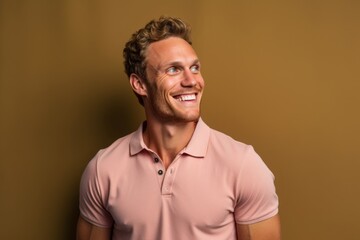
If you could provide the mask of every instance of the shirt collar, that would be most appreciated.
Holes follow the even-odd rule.
[[[142,135],[144,123],[145,124],[147,123],[143,122],[139,127],[133,134],[130,140],[130,155],[135,155],[142,151],[143,149],[147,149],[147,148],[143,140],[143,135]]]
[[[188,144],[181,152],[195,157],[205,157],[207,151],[210,134],[210,129],[204,122],[201,118],[200,118],[197,124],[194,132]],[[143,140],[143,133],[142,135],[143,130],[144,122],[139,127],[133,134],[130,141],[130,154],[133,155],[137,154],[145,149],[149,150],[145,144]]]
[[[209,139],[210,137],[210,129],[204,122],[201,118],[200,118],[196,126],[195,130],[189,143],[185,148],[183,152],[189,155],[196,157],[205,157],[207,151]]]

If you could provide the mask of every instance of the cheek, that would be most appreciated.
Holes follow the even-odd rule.
[[[205,82],[203,78],[202,77],[201,75],[198,79],[198,84],[203,88],[205,86]]]
[[[158,86],[158,90],[164,93],[165,94],[167,94],[172,91],[176,89],[177,85],[177,83],[176,79],[172,78],[167,78],[165,79],[161,82],[160,82]]]

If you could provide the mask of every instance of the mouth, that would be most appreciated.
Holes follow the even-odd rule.
[[[174,96],[175,99],[181,102],[188,101],[192,101],[196,100],[196,95],[198,95],[194,93],[192,94],[183,94]]]

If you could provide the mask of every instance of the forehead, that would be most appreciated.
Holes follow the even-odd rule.
[[[173,62],[177,62],[184,63],[192,62],[197,59],[196,53],[190,44],[183,39],[178,37],[171,37],[166,39],[152,43],[148,47],[146,54],[146,62],[154,67],[160,67],[169,63]]]

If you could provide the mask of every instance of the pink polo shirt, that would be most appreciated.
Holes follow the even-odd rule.
[[[100,151],[89,163],[83,174],[80,189],[80,208],[81,216],[89,222],[97,226],[109,228],[113,226],[113,239],[163,240],[187,240],[191,239],[217,240],[236,239],[236,223],[245,224],[255,223],[274,216],[278,211],[278,199],[275,191],[273,175],[251,146],[236,141],[224,134],[209,128],[200,118],[188,146],[179,153],[166,171],[159,156],[145,145],[142,136],[142,125],[136,132],[119,139],[106,149]]]

